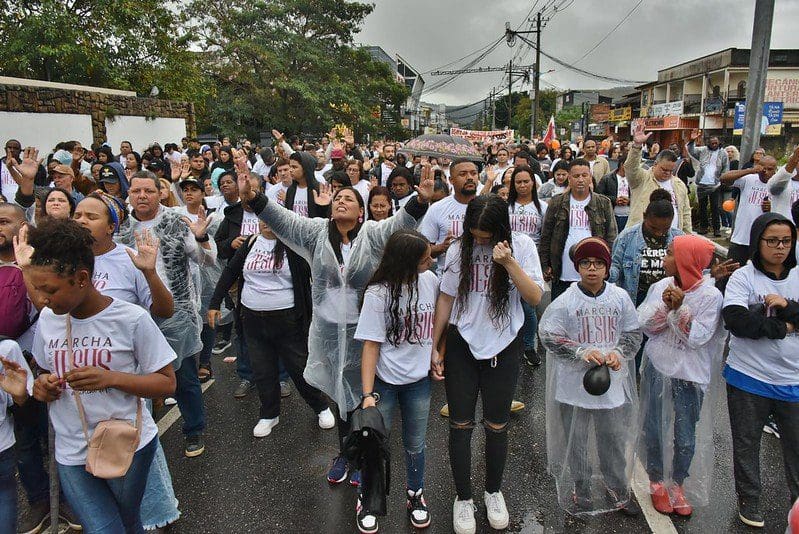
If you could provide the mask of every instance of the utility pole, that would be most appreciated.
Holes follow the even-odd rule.
[[[538,118],[539,98],[539,89],[540,67],[541,61],[540,57],[541,41],[541,27],[542,21],[541,12],[539,11],[536,17],[536,51],[535,49],[536,56],[533,74],[534,78],[533,82],[534,86],[534,97],[532,101],[531,140],[535,138],[536,132],[536,126]]]
[[[496,130],[496,115],[495,96],[495,92],[493,88],[492,87],[491,98],[491,128],[492,130]]]
[[[758,146],[760,138],[760,126],[768,67],[771,35],[775,0],[758,0],[755,5],[754,21],[747,86],[745,118],[740,153],[742,162],[749,161],[754,149]]]
[[[508,111],[508,119],[507,128],[511,130],[512,108],[512,86],[513,80],[512,59],[508,65],[508,103],[507,107]]]

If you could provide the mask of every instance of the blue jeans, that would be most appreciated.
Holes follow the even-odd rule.
[[[70,466],[58,464],[58,469],[63,491],[71,507],[83,527],[84,534],[115,533],[138,534],[144,533],[140,516],[140,509],[146,482],[158,441],[155,437],[145,446],[135,453],[131,466],[125,476],[114,479],[100,479],[87,472],[84,465]]]
[[[651,482],[663,482],[663,440],[662,433],[671,422],[663,420],[662,402],[673,402],[674,453],[671,479],[680,486],[688,476],[695,449],[695,427],[700,417],[704,394],[697,383],[664,376],[648,363],[642,373],[642,379],[647,381],[649,391],[647,411],[647,418],[644,424],[644,441],[647,455],[646,468]],[[671,399],[663,399],[662,395],[665,390],[664,383],[668,379],[670,383]]]
[[[522,305],[525,318],[522,328],[524,349],[531,349],[535,350],[536,344],[536,337],[538,322],[535,308],[522,299]]]
[[[163,527],[176,521],[181,516],[177,507],[178,503],[173,490],[171,477],[166,459],[158,437],[155,437],[156,447],[152,464],[149,471],[141,504],[141,521],[144,529],[153,530],[158,527]]]
[[[393,385],[382,381],[376,376],[373,390],[381,396],[377,406],[382,416],[387,430],[391,429],[392,419],[395,408],[399,405],[402,422],[402,434],[407,474],[407,488],[414,491],[424,487],[425,447],[426,431],[429,413],[431,390],[430,379],[426,377],[414,383],[403,385]]]
[[[615,217],[617,224],[617,229],[619,233],[624,229],[627,223],[629,217],[627,216],[615,216]]]
[[[203,403],[202,392],[198,375],[197,363],[195,357],[191,356],[183,359],[179,368],[175,370],[176,378],[176,385],[175,398],[184,420],[182,431],[187,437],[201,434],[205,428],[205,413]]]
[[[15,475],[16,473],[16,463],[14,445],[0,453],[0,532],[9,533],[13,533],[17,532],[17,487]]]

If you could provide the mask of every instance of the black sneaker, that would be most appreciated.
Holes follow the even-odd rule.
[[[30,504],[28,512],[25,516],[20,519],[19,528],[18,532],[21,534],[36,534],[40,532],[45,523],[50,517],[50,501],[47,499]]]
[[[421,529],[429,526],[431,522],[430,515],[423,494],[423,489],[419,488],[415,493],[413,490],[406,490],[407,496],[406,506],[409,519],[413,527]]]
[[[254,388],[254,384],[248,380],[241,380],[239,384],[235,390],[233,394],[233,398],[242,398],[246,397],[249,392]]]
[[[757,505],[740,500],[739,503],[739,520],[748,526],[758,528],[763,528],[765,524],[763,515],[759,510]]]
[[[610,505],[623,514],[629,516],[636,516],[641,513],[641,509],[631,491],[615,490],[610,488],[606,488],[606,496]]]
[[[580,512],[586,512],[593,511],[594,507],[591,494],[590,484],[581,483],[577,483],[573,492],[572,499],[577,511]]]
[[[362,504],[360,495],[357,500],[356,509],[356,520],[359,531],[363,534],[374,534],[378,532],[379,528],[377,518],[375,515],[370,512],[365,510]]]
[[[219,339],[215,344],[212,350],[212,354],[216,355],[221,354],[232,346],[230,340]]]
[[[777,439],[781,438],[779,428],[773,416],[774,415],[770,415],[766,423],[763,428],[763,432],[774,435]]]
[[[535,367],[540,366],[542,362],[542,360],[540,356],[534,347],[524,349],[524,357],[527,363]]]
[[[66,501],[61,501],[59,509],[59,521],[68,524],[69,528],[74,531],[82,531],[83,529],[78,520],[76,516],[69,505]]]
[[[191,458],[199,456],[205,451],[203,435],[199,434],[192,436],[187,436],[185,440],[185,446],[184,453],[186,457]]]

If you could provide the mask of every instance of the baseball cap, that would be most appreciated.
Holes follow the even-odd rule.
[[[99,175],[100,176],[99,183],[119,183],[119,177],[112,167],[105,164],[101,169]]]
[[[338,149],[333,149],[331,152],[331,159],[344,159],[345,157],[345,153],[343,149],[337,148]]]
[[[53,170],[54,173],[69,175],[74,179],[75,177],[73,169],[70,166],[62,164],[58,164]]]
[[[203,185],[193,176],[189,176],[179,182],[179,186],[182,190],[186,185],[193,185],[203,191]]]

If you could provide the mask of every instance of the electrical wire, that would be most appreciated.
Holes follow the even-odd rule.
[[[642,4],[644,0],[639,0],[617,24],[599,41],[582,56],[577,60],[573,64],[574,66],[584,59],[600,46],[607,39],[629,18]]]

